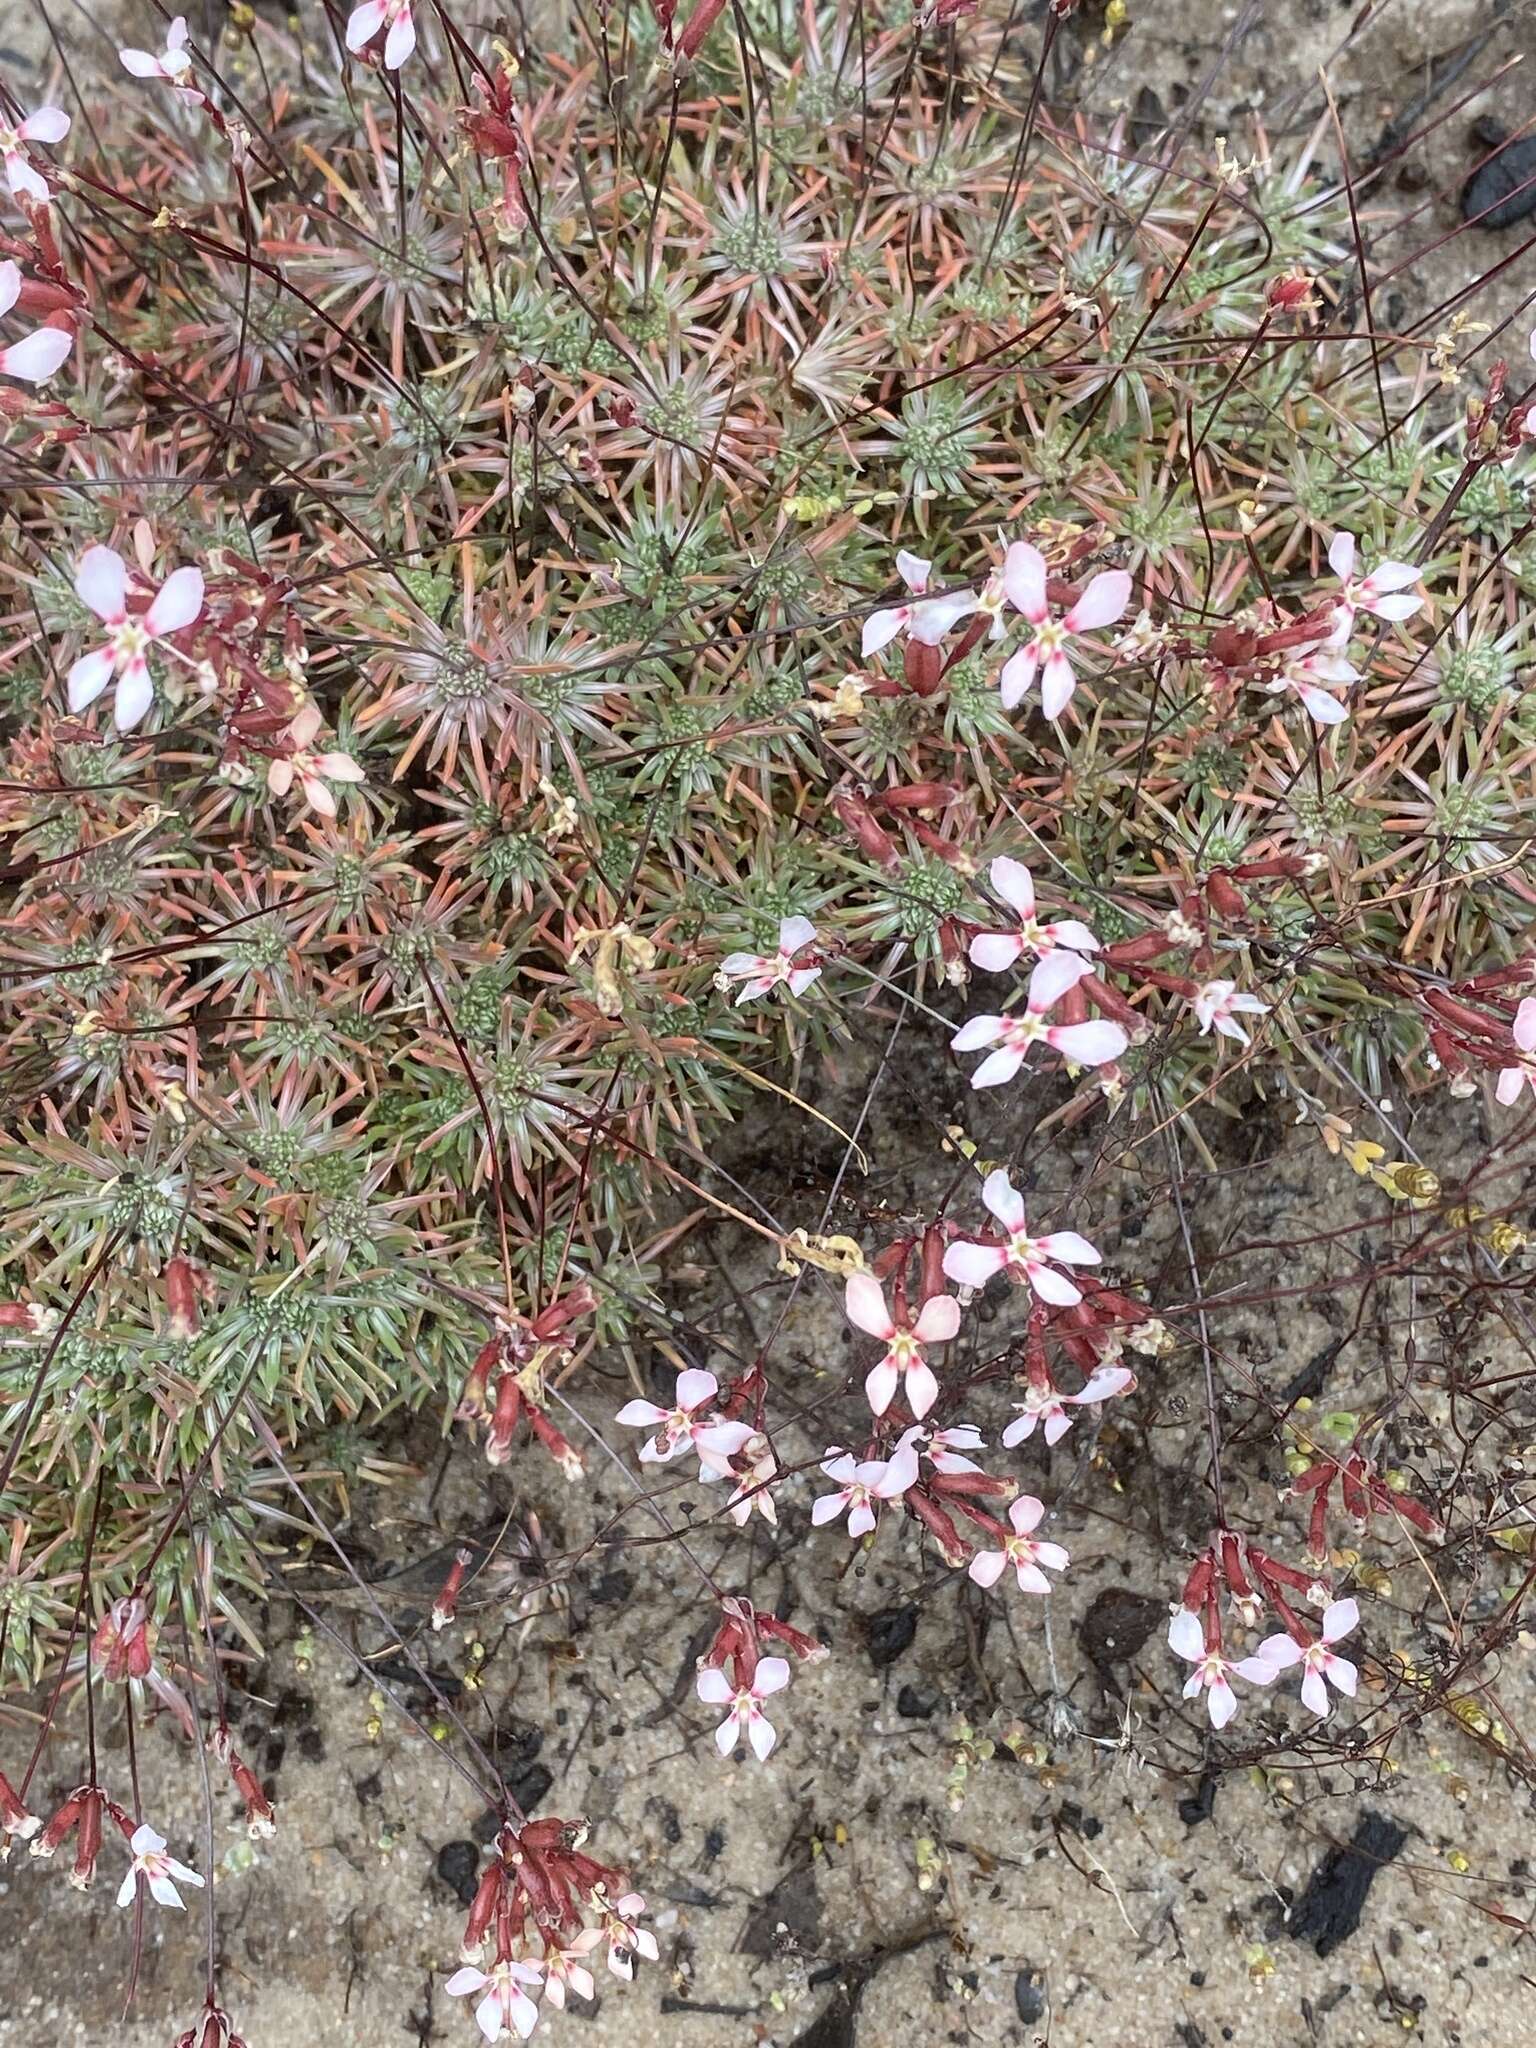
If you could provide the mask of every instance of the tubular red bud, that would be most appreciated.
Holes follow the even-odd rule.
[[[1205,888],[1206,897],[1212,909],[1220,916],[1229,920],[1240,920],[1247,916],[1247,905],[1242,893],[1234,884],[1229,874],[1217,870],[1208,877]]]
[[[896,788],[883,792],[878,800],[886,807],[900,811],[913,810],[940,809],[953,802],[959,791],[952,785],[931,781]]]
[[[440,1631],[455,1618],[457,1604],[466,1571],[473,1560],[473,1553],[466,1549],[460,1549],[456,1554],[442,1587],[434,1602],[431,1614],[431,1621],[434,1631]]]
[[[521,1408],[521,1392],[515,1374],[504,1370],[498,1382],[494,1412],[487,1440],[486,1455],[492,1465],[504,1464],[510,1456],[512,1438]]]
[[[855,840],[863,853],[889,871],[899,869],[900,857],[895,842],[874,817],[864,796],[851,786],[845,785],[833,792],[831,799],[833,809],[844,827]]]
[[[196,1276],[190,1262],[178,1254],[169,1260],[163,1275],[169,1334],[178,1341],[188,1342],[196,1336],[199,1325]]]

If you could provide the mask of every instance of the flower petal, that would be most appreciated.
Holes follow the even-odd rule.
[[[1092,971],[1090,964],[1081,954],[1065,949],[1056,949],[1044,956],[1033,969],[1028,985],[1027,1004],[1031,1012],[1040,1015],[1050,1010],[1065,993]]]
[[[1007,1084],[1014,1079],[1025,1061],[1025,1049],[1017,1047],[1001,1047],[989,1054],[972,1074],[970,1084],[974,1091]]]
[[[989,865],[989,880],[994,891],[1024,922],[1034,918],[1036,907],[1036,896],[1031,873],[1024,864],[1007,856],[997,856]]]
[[[999,680],[1001,702],[1004,709],[1010,711],[1016,708],[1033,685],[1039,663],[1038,649],[1035,642],[1031,641],[1012,655],[1004,665]]]
[[[857,1273],[849,1276],[845,1289],[845,1311],[849,1321],[858,1328],[882,1341],[889,1341],[895,1334],[895,1326],[891,1319],[880,1283],[871,1273]]]
[[[676,1386],[676,1407],[690,1411],[713,1399],[718,1391],[718,1382],[714,1373],[698,1368],[687,1368],[678,1375]]]
[[[165,581],[145,616],[144,625],[152,637],[161,637],[181,629],[195,621],[202,609],[204,596],[204,580],[201,568],[183,567],[174,571]]]
[[[38,384],[45,382],[57,372],[72,351],[74,335],[62,328],[46,326],[36,330],[18,342],[0,350],[0,372],[24,382]]]
[[[1205,1655],[1204,1632],[1199,1614],[1189,1608],[1181,1606],[1170,1620],[1167,1636],[1169,1647],[1177,1656],[1198,1663]]]
[[[983,1288],[992,1277],[1003,1270],[1007,1262],[1007,1255],[1002,1247],[962,1241],[950,1244],[944,1252],[943,1270],[947,1277],[962,1285],[977,1289]]]
[[[120,732],[130,731],[140,723],[153,703],[153,684],[147,664],[140,656],[129,663],[120,675],[114,698],[113,713],[115,724]]]
[[[1118,1060],[1128,1047],[1129,1041],[1124,1029],[1112,1021],[1100,1019],[1074,1025],[1050,1027],[1047,1032],[1048,1042],[1067,1059],[1080,1066],[1094,1067]]]
[[[1328,549],[1327,559],[1334,574],[1342,581],[1347,581],[1352,574],[1356,552],[1356,542],[1354,536],[1345,532],[1339,532],[1333,536]]]
[[[873,1415],[879,1417],[884,1415],[895,1395],[899,1378],[898,1367],[888,1356],[873,1367],[865,1379],[865,1392]]]
[[[753,1682],[752,1690],[759,1699],[769,1697],[785,1689],[790,1681],[790,1664],[782,1657],[770,1656],[759,1659]]]
[[[884,649],[902,630],[907,621],[908,612],[906,607],[877,610],[864,621],[861,644],[861,656],[866,658]]]
[[[1008,1562],[1004,1552],[999,1549],[979,1552],[971,1558],[968,1568],[968,1575],[973,1582],[985,1588],[994,1587]]]
[[[960,1304],[955,1297],[939,1294],[931,1297],[924,1304],[913,1327],[913,1333],[920,1342],[927,1344],[948,1342],[957,1334],[961,1318]]]
[[[1039,550],[1029,543],[1017,540],[1007,549],[1002,574],[1003,586],[1009,602],[1032,624],[1039,625],[1047,615],[1046,590],[1047,573],[1045,561]]]
[[[1025,949],[1023,938],[1017,934],[1007,933],[977,934],[970,942],[969,957],[974,965],[986,972],[1003,972],[1016,963]]]
[[[119,624],[126,615],[126,565],[117,551],[96,544],[86,550],[77,566],[74,587],[79,598],[106,624]]]
[[[83,655],[72,665],[67,677],[67,701],[71,711],[79,712],[96,700],[112,678],[115,666],[113,654],[109,648],[102,647]]]
[[[1051,720],[1058,719],[1069,703],[1076,689],[1076,676],[1066,655],[1058,650],[1048,656],[1044,666],[1041,689],[1041,708],[1044,715]]]
[[[1097,629],[1115,622],[1122,616],[1130,600],[1132,580],[1129,574],[1122,570],[1100,572],[1092,578],[1065,618],[1064,623],[1069,632],[1078,633]]]
[[[984,1179],[981,1198],[989,1211],[1006,1230],[1018,1230],[1025,1223],[1025,1205],[1022,1197],[1012,1186],[1005,1169],[995,1167]]]

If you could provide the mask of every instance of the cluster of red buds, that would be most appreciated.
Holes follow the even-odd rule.
[[[581,1457],[545,1411],[545,1384],[551,1368],[569,1361],[574,1351],[567,1334],[570,1324],[593,1311],[597,1301],[585,1281],[532,1318],[499,1318],[497,1328],[474,1360],[457,1412],[458,1420],[487,1423],[486,1457],[495,1466],[507,1462],[519,1421],[523,1419],[569,1481],[578,1481],[585,1475]]]
[[[675,71],[682,73],[691,65],[708,33],[724,9],[725,0],[699,0],[681,30],[677,29],[675,0],[651,0],[662,38],[663,47],[670,53]]]
[[[1344,1513],[1362,1525],[1378,1514],[1399,1516],[1430,1538],[1440,1535],[1440,1525],[1433,1514],[1390,1479],[1379,1476],[1367,1455],[1353,1447],[1339,1459],[1309,1446],[1310,1463],[1293,1478],[1289,1493],[1296,1498],[1311,1496],[1307,1544],[1312,1557],[1323,1561],[1327,1555],[1327,1519],[1330,1499],[1336,1486]]]
[[[102,1845],[104,1816],[110,1816],[126,1840],[131,1842],[136,1826],[125,1810],[98,1785],[84,1784],[69,1794],[45,1825],[32,1831],[29,1854],[42,1859],[52,1858],[71,1835],[75,1838],[76,1856],[67,1881],[76,1889],[86,1892],[93,1883]]]
[[[1468,399],[1465,417],[1466,451],[1469,463],[1505,463],[1519,453],[1536,435],[1536,400],[1511,405],[1501,413],[1508,384],[1508,363],[1501,358],[1492,365],[1485,394]]]
[[[1514,1086],[1507,1091],[1510,1100],[1520,1092],[1522,1068],[1529,1065],[1533,1047],[1519,1042],[1530,1034],[1526,1026],[1528,996],[1516,1004],[1506,992],[1529,987],[1536,978],[1536,961],[1526,958],[1489,970],[1445,989],[1433,988],[1418,991],[1418,1000],[1425,1011],[1430,1047],[1441,1066],[1455,1077],[1491,1072],[1514,1073]]]
[[[768,1613],[760,1613],[745,1599],[729,1595],[720,1601],[724,1618],[697,1669],[697,1691],[702,1702],[727,1709],[715,1735],[720,1752],[727,1757],[744,1736],[760,1761],[766,1760],[776,1744],[776,1733],[764,1713],[763,1702],[788,1686],[790,1675],[790,1661],[776,1654],[763,1654],[763,1640],[783,1646],[802,1662],[818,1662],[829,1654],[824,1644]]]
[[[634,1957],[657,1960],[655,1936],[637,1924],[645,1900],[624,1888],[623,1873],[583,1853],[587,1824],[550,1816],[518,1826],[509,1822],[499,1831],[470,1908],[461,1945],[462,1961],[473,1966],[489,1955],[494,1959],[491,1980],[499,1970],[516,1970],[527,1981],[561,1981],[585,1975],[579,1960],[606,1939],[609,1946],[609,1968],[624,1979],[632,1976]],[[528,1943],[536,1937],[544,1953],[527,1955]],[[477,1969],[481,1984],[462,1989],[478,1989],[491,1979]],[[584,1915],[594,1912],[598,1924],[590,1927]]]
[[[502,165],[503,184],[501,211],[507,228],[517,231],[526,226],[528,217],[522,193],[522,171],[528,159],[521,114],[513,90],[513,74],[504,65],[488,76],[483,72],[476,72],[476,85],[484,103],[482,107],[460,109],[459,122],[476,153]]]
[[[233,2024],[225,2012],[210,2002],[200,2020],[177,2037],[172,2048],[248,2048],[248,2043],[234,2031]]]
[[[190,1739],[197,1740],[196,1720],[186,1695],[153,1660],[154,1635],[145,1598],[137,1593],[115,1600],[103,1615],[92,1640],[91,1657],[102,1677],[109,1682],[145,1682],[177,1719]]]
[[[276,1832],[274,1808],[253,1771],[234,1748],[231,1732],[227,1724],[221,1721],[212,1738],[210,1745],[213,1754],[227,1769],[236,1792],[245,1806],[247,1833],[251,1839],[271,1838]]]

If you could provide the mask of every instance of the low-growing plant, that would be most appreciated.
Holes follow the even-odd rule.
[[[45,1702],[31,1753],[6,1759],[0,1822],[90,1882],[110,1819],[131,1856],[119,1901],[202,1883],[111,1780],[95,1728],[103,1712],[165,1711],[228,1774],[257,1836],[275,1825],[225,1702],[288,1531],[332,1545],[349,1490],[388,1469],[387,1419],[426,1408],[537,1492],[645,1432],[630,1474],[693,1454],[743,1548],[785,1514],[923,1546],[999,1598],[1046,1599],[1072,1564],[1050,1505],[998,1454],[983,1466],[987,1389],[1007,1389],[1000,1453],[1085,1433],[1159,1388],[1207,1418],[1211,1538],[1158,1564],[1174,1603],[1168,1641],[1217,1731],[1240,1698],[1299,1671],[1307,1708],[1354,1693],[1369,1565],[1347,1541],[1415,1555],[1447,1536],[1455,1489],[1404,1467],[1405,1424],[1423,1420],[1412,1356],[1375,1402],[1338,1417],[1275,1401],[1218,1352],[1211,1318],[1241,1299],[1202,1273],[1186,1161],[1212,1168],[1221,1125],[1267,1104],[1310,1126],[1402,1227],[1393,1276],[1514,1316],[1517,1190],[1442,1186],[1392,1106],[1482,1097],[1509,1165],[1536,1090],[1525,341],[1438,307],[1385,334],[1371,308],[1373,239],[1399,227],[1379,173],[1341,171],[1332,122],[1242,162],[1052,113],[1001,17],[743,0],[531,12],[493,31],[459,10],[388,0],[278,24],[236,8],[207,43],[171,22],[157,51],[127,49],[72,113],[5,94],[3,1679]],[[472,1999],[483,2034],[627,1976],[656,1948],[641,1899],[582,1825],[527,1816],[444,1701],[463,1770],[501,1820],[448,1991]],[[657,1496],[662,1534],[683,1548],[716,1634],[698,1664],[718,1743],[767,1761],[796,1664],[828,1653],[704,1566]],[[752,1241],[781,1298],[745,1344],[691,1326],[674,1387],[643,1371],[653,1334],[683,1329],[666,1262],[690,1233],[722,1223]],[[898,1037],[959,1056],[936,1089],[909,1084],[929,1159],[875,1224],[832,1232]],[[838,1142],[826,1210],[741,1185],[726,1132],[769,1100]],[[1090,1208],[1120,1176],[1158,1175],[1179,1258],[1103,1278]],[[778,1341],[790,1300],[830,1274],[845,1289],[858,1363],[811,1380]],[[1296,1508],[1229,1503],[1230,1432],[1279,1448]],[[51,1816],[28,1796],[44,1755],[74,1753],[91,1707],[79,1788]],[[186,2048],[235,2039],[213,1981]],[[617,1358],[634,1382],[616,1416],[589,1367]],[[456,1561],[431,1618],[451,1627],[474,1573]]]

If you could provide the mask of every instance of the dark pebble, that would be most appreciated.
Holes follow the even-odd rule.
[[[447,1842],[438,1853],[435,1867],[436,1875],[458,1898],[466,1908],[473,1902],[478,1885],[481,1859],[480,1850],[474,1841],[460,1839]]]
[[[1044,1974],[1027,1968],[1019,1971],[1016,1976],[1014,1989],[1015,2003],[1020,2018],[1026,2025],[1038,2022],[1045,2016],[1047,2005]]]
[[[903,1718],[922,1719],[930,1718],[942,1704],[941,1695],[927,1685],[906,1683],[901,1686],[896,1699],[896,1710]]]
[[[1481,165],[1465,183],[1460,197],[1463,219],[1487,230],[1499,230],[1515,225],[1536,210],[1536,136],[1527,136],[1507,145]]]
[[[866,1625],[866,1637],[869,1656],[876,1668],[884,1668],[892,1664],[911,1646],[916,1634],[918,1611],[913,1605],[883,1609],[870,1617]]]

